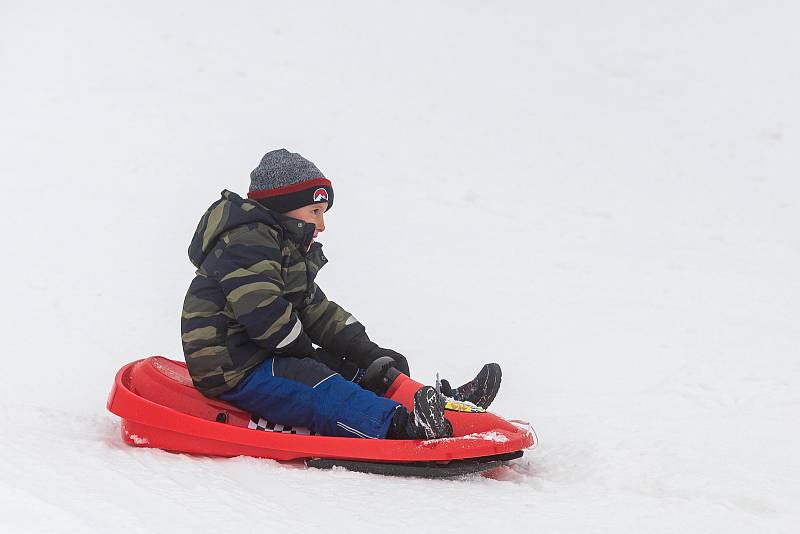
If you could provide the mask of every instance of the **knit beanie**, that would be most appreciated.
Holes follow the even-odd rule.
[[[289,152],[285,149],[271,151],[265,154],[258,165],[250,174],[251,181],[247,197],[256,200],[267,208],[283,213],[318,202],[328,202],[328,210],[333,204],[334,197],[331,183],[314,164],[296,153]]]

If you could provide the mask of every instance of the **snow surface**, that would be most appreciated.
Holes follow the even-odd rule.
[[[800,175],[800,36],[795,2],[383,2],[1,2],[0,8],[0,171],[3,187],[3,358],[0,441],[0,532],[594,532],[796,532],[800,521],[800,412]],[[312,470],[263,460],[198,458],[124,446],[117,421],[103,406],[116,369],[130,360],[154,353],[180,358],[179,312],[193,270],[185,254],[197,219],[223,188],[245,192],[250,171],[264,152],[283,146],[307,155],[335,182],[337,200],[321,239],[331,262],[320,275],[321,287],[365,323],[372,338],[409,356],[415,376],[467,380],[488,360],[502,363],[505,381],[494,411],[533,422],[541,446],[492,478],[431,481]]]

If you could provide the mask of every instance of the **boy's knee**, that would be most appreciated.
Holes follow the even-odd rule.
[[[330,376],[337,373],[323,363],[311,358],[306,358],[278,357],[274,359],[272,368],[273,376],[290,380],[303,384],[312,388]]]

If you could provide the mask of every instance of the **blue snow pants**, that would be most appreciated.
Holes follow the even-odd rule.
[[[348,380],[322,363],[311,358],[274,357],[261,363],[233,389],[220,395],[221,399],[230,402],[247,411],[274,423],[295,427],[305,427],[320,435],[369,438],[385,438],[399,403],[377,395]]]

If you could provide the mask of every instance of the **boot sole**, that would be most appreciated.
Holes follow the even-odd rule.
[[[452,426],[446,418],[444,414],[444,402],[442,398],[433,387],[429,386],[421,387],[414,396],[414,405],[413,414],[415,425],[422,428],[426,436],[426,439],[435,439],[448,437],[452,437]]]
[[[485,409],[492,403],[498,393],[502,378],[502,372],[500,366],[496,363],[486,364],[479,374],[475,381],[482,386],[475,388],[486,392],[475,399],[465,399]]]

